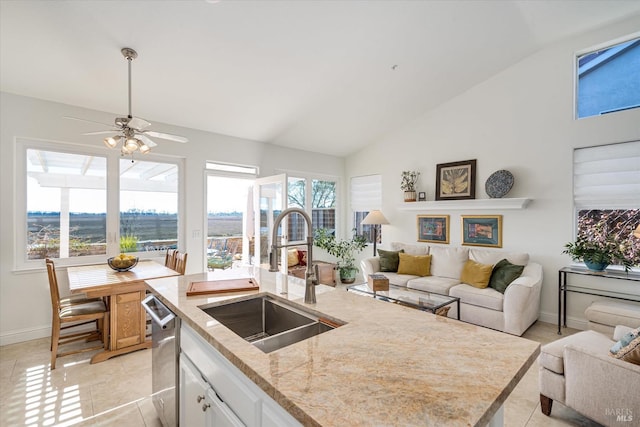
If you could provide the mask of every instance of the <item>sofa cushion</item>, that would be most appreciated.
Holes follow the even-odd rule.
[[[298,255],[299,265],[306,266],[307,264],[307,251],[298,249]]]
[[[640,328],[637,328],[628,332],[617,342],[613,346],[610,350],[610,355],[616,358],[632,363],[640,365]]]
[[[432,257],[431,264],[431,273],[433,276],[437,276],[455,279],[459,280],[464,265],[468,258],[468,248],[464,247],[434,247],[436,246],[430,248],[430,253]]]
[[[482,264],[471,260],[467,260],[461,273],[461,281],[477,288],[487,288],[493,269],[493,264]]]
[[[404,274],[400,274],[391,272],[378,273],[382,274],[389,279],[389,283],[396,286],[407,287],[408,282],[414,279],[419,278],[419,276],[413,275]]]
[[[451,288],[448,295],[460,298],[460,302],[467,304],[481,307],[502,312],[503,310],[504,295],[489,287],[481,289],[465,284],[460,284]]]
[[[613,301],[594,301],[585,311],[585,318],[592,322],[614,327],[617,325],[624,325],[632,328],[636,328],[640,326],[640,305],[629,302]]]
[[[406,285],[408,289],[413,289],[445,295],[449,295],[450,289],[454,286],[460,284],[459,280],[433,276],[427,276],[425,277],[420,277],[409,280]]]
[[[380,272],[398,272],[399,258],[398,254],[401,252],[404,252],[404,250],[396,251],[390,251],[378,249],[378,253],[380,258]]]
[[[419,276],[430,276],[431,255],[411,255],[400,252],[398,253],[399,261],[397,272],[399,274],[407,274]]]
[[[519,277],[522,273],[525,267],[520,265],[511,264],[507,259],[503,259],[494,266],[489,283],[489,287],[490,287],[501,293],[504,293],[509,284]]]
[[[294,248],[287,250],[287,264],[290,268],[299,264],[299,261],[298,250]]]
[[[394,251],[399,251],[404,250],[405,253],[413,255],[425,255],[429,254],[429,246],[425,245],[419,245],[407,244],[399,242],[391,242],[391,249]]]
[[[529,262],[529,254],[525,253],[511,252],[473,248],[469,249],[469,259],[485,264],[489,264],[496,265],[501,259],[506,259],[510,262],[517,265],[527,265]]]
[[[611,353],[612,356],[618,359],[638,365],[640,365],[640,337],[636,336],[630,343],[623,347],[618,351],[615,354]]]
[[[573,346],[587,349],[596,353],[604,354],[612,345],[614,342],[602,334],[594,331],[587,330],[565,337],[542,346],[540,355],[538,359],[540,366],[559,374],[564,374],[564,363],[563,359],[565,346],[570,344]]]

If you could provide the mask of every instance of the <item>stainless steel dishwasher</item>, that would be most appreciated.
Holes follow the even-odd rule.
[[[178,368],[179,358],[179,326],[180,318],[173,313],[154,295],[150,294],[141,302],[144,308],[151,318],[152,330],[152,401],[163,426],[168,427],[179,426],[179,401],[178,378],[179,372]]]

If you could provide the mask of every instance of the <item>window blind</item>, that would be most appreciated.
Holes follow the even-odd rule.
[[[361,211],[381,210],[382,196],[382,182],[381,175],[369,175],[365,176],[355,177],[351,178],[351,209],[356,212]]]
[[[640,140],[628,142],[594,147],[579,148],[574,150],[574,202],[577,209],[635,209],[640,208]]]

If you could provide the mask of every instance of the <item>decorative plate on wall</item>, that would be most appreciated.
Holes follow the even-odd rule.
[[[485,189],[487,194],[492,198],[501,198],[505,196],[511,189],[513,185],[514,181],[514,177],[510,171],[504,170],[499,170],[490,175],[485,184]]]

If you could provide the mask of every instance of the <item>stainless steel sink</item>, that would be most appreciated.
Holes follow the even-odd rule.
[[[286,302],[268,295],[260,295],[249,299],[216,305],[206,305],[199,308],[244,339],[253,344],[264,352],[268,353],[331,330],[345,323],[343,322],[325,319]]]

